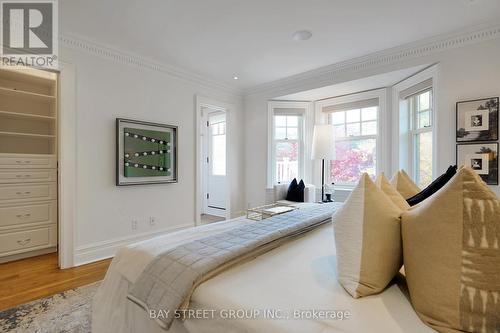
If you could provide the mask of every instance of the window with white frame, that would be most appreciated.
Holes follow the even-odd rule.
[[[432,121],[433,117],[432,100],[433,96],[431,87],[425,90],[406,97],[409,113],[409,146],[411,166],[413,177],[415,181],[420,187],[424,187],[431,183],[433,172],[433,125]]]
[[[329,112],[329,123],[333,125],[335,130],[335,139],[336,159],[331,161],[329,167],[330,171],[329,174],[330,182],[334,182],[338,185],[354,186],[360,178],[361,174],[366,172],[371,176],[375,176],[377,167],[378,116],[378,105],[366,105],[362,107],[340,110],[334,110]]]
[[[211,138],[210,146],[212,170],[212,175],[225,176],[226,174],[226,117],[224,113],[210,117],[209,124],[210,126],[209,131]]]
[[[273,163],[273,178],[275,183],[279,183],[288,182],[294,178],[301,178],[303,158],[302,146],[303,134],[303,114],[291,114],[275,112],[273,118],[274,127],[273,130],[273,154],[274,158]]]

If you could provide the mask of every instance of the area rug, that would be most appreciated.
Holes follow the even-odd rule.
[[[70,290],[28,303],[0,312],[0,332],[31,333],[91,333],[91,301],[100,283],[100,282],[92,284]]]

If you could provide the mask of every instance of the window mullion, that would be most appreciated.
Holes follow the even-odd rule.
[[[415,134],[418,134],[428,132],[432,132],[432,126],[427,126],[429,127],[425,127],[413,130],[412,132]]]

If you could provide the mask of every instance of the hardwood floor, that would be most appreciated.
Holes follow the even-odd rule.
[[[2,264],[0,264],[0,311],[37,299],[52,295],[67,290],[95,282],[103,279],[110,263],[111,259],[104,260],[74,268],[62,270],[58,268],[58,258],[57,253],[53,253]]]

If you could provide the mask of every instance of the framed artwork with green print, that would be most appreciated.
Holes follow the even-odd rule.
[[[147,122],[121,118],[117,118],[116,121],[116,186],[133,185],[158,184],[163,183],[173,183],[177,182],[177,147],[178,130],[177,126]]]

